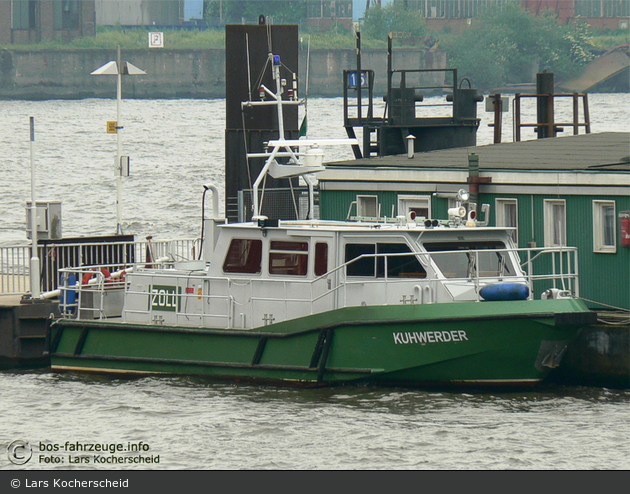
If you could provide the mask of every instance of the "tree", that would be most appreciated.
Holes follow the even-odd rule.
[[[592,58],[585,26],[580,24],[559,25],[555,16],[549,13],[536,17],[529,14],[516,3],[507,3],[500,10],[487,11],[469,28],[460,33],[442,37],[440,47],[446,51],[449,66],[458,68],[459,73],[471,79],[477,88],[491,88],[513,83],[533,82],[536,72],[546,70],[555,74],[560,79],[569,77]]]
[[[414,36],[423,35],[427,33],[426,24],[421,14],[417,11],[412,9],[408,9],[405,1],[401,0],[395,0],[384,7],[379,4],[371,6],[365,13],[362,33],[365,37],[377,40],[385,40],[389,32],[396,32],[407,33]]]
[[[244,18],[247,22],[257,21],[260,15],[267,17],[273,17],[274,23],[281,24],[299,23],[306,18],[306,1],[300,0],[210,0],[205,3],[205,10],[206,20],[211,23],[222,24],[226,24],[241,23]]]

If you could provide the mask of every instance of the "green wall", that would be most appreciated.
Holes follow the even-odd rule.
[[[544,246],[544,199],[562,199],[566,201],[567,245],[577,247],[578,251],[578,269],[580,284],[580,294],[582,298],[630,310],[630,248],[621,245],[619,212],[630,209],[630,197],[624,196],[547,195],[534,196],[530,195],[490,194],[482,194],[482,201],[491,205],[491,224],[495,225],[495,198],[516,198],[518,202],[519,247],[527,247],[529,242],[534,240],[538,246]],[[593,252],[593,200],[614,200],[616,205],[616,253],[605,253]],[[594,308],[603,308],[598,304],[588,304]],[[533,231],[532,228],[532,200],[533,202]]]
[[[517,199],[518,209],[518,231],[519,247],[528,247],[529,241],[535,241],[538,247],[544,246],[544,199],[561,199],[566,200],[567,244],[578,248],[578,269],[580,285],[580,296],[588,301],[593,301],[624,309],[630,309],[630,248],[621,246],[619,212],[630,210],[630,197],[626,196],[547,195],[515,194],[481,194],[479,200],[479,212],[483,203],[490,204],[489,225],[494,226],[496,217],[495,198]],[[356,200],[357,195],[377,195],[381,204],[381,216],[391,216],[392,204],[397,215],[397,192],[346,191],[334,191],[320,190],[320,215],[322,219],[337,220],[345,220],[351,203]],[[616,204],[617,253],[593,253],[593,200],[614,200]],[[433,198],[432,203],[433,216],[439,219],[447,218],[448,200]],[[602,305],[588,302],[591,307],[601,309]],[[354,206],[351,215],[357,215]]]

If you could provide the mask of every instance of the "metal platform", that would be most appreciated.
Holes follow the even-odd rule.
[[[22,302],[22,295],[11,295],[0,295],[0,369],[43,368],[50,366],[50,360],[48,355],[49,339],[49,333],[48,326],[51,316],[55,317],[59,316],[58,300],[43,300],[35,302]]]

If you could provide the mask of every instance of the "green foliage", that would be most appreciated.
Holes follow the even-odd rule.
[[[507,3],[501,10],[484,13],[470,28],[459,33],[441,37],[440,47],[445,50],[451,67],[457,67],[460,74],[471,79],[477,88],[491,88],[513,83],[533,82],[536,73],[545,70],[554,73],[558,81],[571,76],[594,57],[591,52],[592,46],[587,35],[586,26],[578,23],[560,26],[553,15],[531,16],[516,3]]]
[[[389,32],[409,34],[409,38],[394,38],[396,47],[410,40],[417,46],[417,37],[432,34],[439,39],[439,48],[446,51],[449,67],[457,68],[461,77],[468,77],[476,88],[493,88],[512,83],[534,82],[536,72],[546,70],[554,73],[557,81],[570,78],[594,57],[593,51],[603,51],[630,41],[628,29],[612,32],[589,31],[586,25],[579,23],[559,25],[554,15],[531,16],[519,7],[519,2],[509,2],[501,9],[490,9],[473,21],[472,26],[458,33],[446,29],[440,33],[430,33],[419,12],[406,8],[403,0],[395,0],[383,7],[372,7],[366,12],[362,32],[361,44],[363,48],[385,48]],[[257,23],[260,14],[273,18],[274,24],[291,23],[300,25],[301,50],[307,48],[309,41],[311,49],[354,49],[356,45],[355,34],[338,23],[328,32],[307,32],[302,22],[306,16],[306,3],[302,0],[222,0],[205,1],[208,24],[218,28],[198,31],[164,30],[165,49],[221,49],[225,47],[225,33],[222,24],[241,23],[244,17],[248,23]],[[112,27],[98,26],[96,35],[83,37],[66,42],[61,39],[23,46],[5,45],[0,47],[15,50],[92,49],[111,49],[119,45],[124,49],[148,49],[148,32],[145,28],[124,29],[120,25]]]
[[[20,46],[16,45],[9,45],[5,47],[15,50],[40,50],[63,49],[112,49],[119,45],[124,49],[148,49],[148,30],[141,28],[132,29],[110,28],[101,28],[97,30],[96,35],[77,38],[69,42],[64,42],[60,39],[34,44]],[[203,49],[216,48],[220,49],[225,47],[225,33],[223,29],[210,29],[206,30],[164,30],[164,49]]]
[[[606,51],[617,46],[630,43],[630,30],[626,29],[619,29],[619,30],[610,32],[594,33],[590,35],[590,40],[596,50]]]
[[[414,36],[425,35],[427,32],[426,24],[421,14],[416,10],[407,8],[406,2],[399,0],[395,0],[384,7],[378,5],[370,7],[365,13],[364,22],[362,29],[362,34],[366,39],[379,40],[386,40],[389,32],[405,33]]]
[[[216,25],[235,23],[241,23],[243,19],[247,22],[256,22],[261,14],[267,17],[272,17],[274,24],[296,24],[302,21],[306,16],[306,2],[299,0],[210,0],[206,2],[205,13],[206,18],[209,23]]]

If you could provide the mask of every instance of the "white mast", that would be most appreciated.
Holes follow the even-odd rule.
[[[121,48],[119,44],[117,47],[117,61],[111,61],[92,72],[91,75],[117,75],[117,101],[115,130],[117,143],[117,149],[115,166],[117,185],[116,211],[117,225],[116,234],[123,234],[122,225],[122,178],[123,174],[122,153],[122,146],[120,134],[120,130],[123,128],[121,124],[122,75],[143,75],[147,73],[128,62],[122,62],[121,57]]]
[[[309,189],[310,218],[311,220],[314,208],[313,181],[307,175],[324,170],[323,164],[323,152],[319,147],[323,145],[355,145],[359,142],[355,139],[285,139],[285,134],[283,118],[283,104],[294,105],[304,104],[304,100],[298,100],[295,91],[288,100],[282,101],[283,82],[280,76],[280,69],[281,63],[279,55],[269,54],[269,60],[272,65],[272,72],[276,85],[276,94],[262,84],[260,88],[261,101],[250,101],[242,102],[242,107],[276,105],[278,114],[279,139],[267,142],[269,150],[262,153],[248,153],[247,158],[266,158],[266,162],[253,185],[252,197],[253,205],[253,220],[257,221],[262,219],[258,197],[258,190],[267,172],[274,178],[286,178],[298,176],[304,176]],[[280,157],[289,159],[288,165],[280,164],[275,160]],[[265,101],[265,95],[271,97],[270,101]]]
[[[31,172],[31,209],[30,213],[31,223],[31,232],[32,242],[30,264],[30,281],[31,295],[33,299],[40,297],[40,261],[38,255],[37,224],[37,211],[35,174],[34,153],[34,117],[30,116],[30,150]]]

